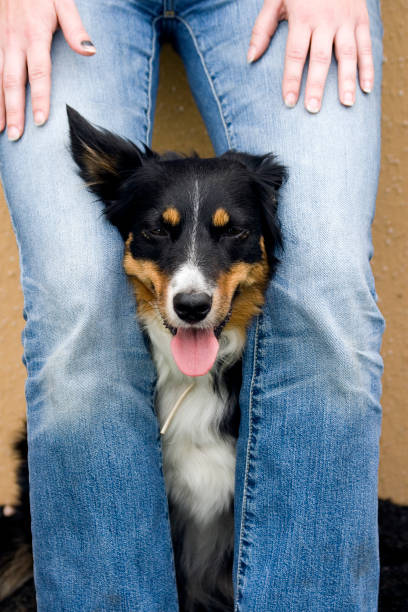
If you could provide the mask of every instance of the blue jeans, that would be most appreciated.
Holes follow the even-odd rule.
[[[245,357],[236,481],[235,609],[240,612],[369,611],[377,610],[378,566],[377,525],[377,476],[382,362],[379,353],[383,328],[369,262],[372,255],[371,230],[379,168],[382,29],[377,0],[368,0],[377,80],[370,96],[358,92],[353,109],[338,103],[336,61],[332,61],[321,113],[310,116],[301,103],[289,110],[282,103],[281,90],[287,23],[282,21],[263,59],[248,66],[245,51],[262,0],[131,0],[77,0],[78,9],[98,51],[92,59],[73,54],[58,30],[53,39],[53,81],[51,115],[45,127],[34,127],[28,94],[27,128],[17,144],[0,137],[1,174],[20,250],[26,324],[23,336],[27,380],[28,428],[35,577],[39,612],[118,611],[177,611],[177,597],[158,429],[153,407],[155,372],[135,317],[134,301],[121,267],[122,242],[78,177],[68,151],[66,103],[90,120],[136,141],[150,142],[158,76],[158,58],[161,35],[170,36],[185,62],[190,84],[218,154],[231,147],[255,153],[276,152],[289,169],[289,180],[281,192],[280,212],[285,248],[262,315],[251,325]]]

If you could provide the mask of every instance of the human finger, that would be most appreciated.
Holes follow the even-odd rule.
[[[26,70],[26,56],[24,51],[17,47],[6,48],[3,78],[3,86],[5,105],[7,128],[7,132],[9,140],[18,140],[23,132],[24,126],[25,96]]]
[[[352,106],[355,102],[357,62],[356,43],[354,31],[352,27],[348,25],[344,25],[337,30],[335,37],[335,51],[338,64],[338,80],[339,100],[346,106]]]
[[[266,0],[263,5],[259,14],[258,15],[252,30],[250,43],[248,48],[247,61],[250,63],[260,58],[269,46],[270,40],[276,29],[279,19],[279,5],[275,2],[271,2],[270,0]]]
[[[51,60],[50,53],[51,37],[49,40],[43,39],[33,44],[28,48],[27,53],[28,81],[29,80],[31,92],[32,109],[35,125],[42,125],[48,119],[50,103],[51,81]]]
[[[299,21],[291,22],[289,19],[289,29],[286,47],[285,58],[284,72],[282,84],[282,93],[286,106],[291,107],[295,106],[298,99],[303,70],[310,44],[311,30],[309,26]]]
[[[55,4],[56,12],[61,29],[67,42],[72,49],[78,53],[85,55],[92,55],[97,51],[90,39],[90,37],[83,25],[80,15],[73,0],[55,0]]]
[[[308,72],[305,93],[305,106],[308,111],[312,113],[320,111],[324,89],[331,61],[333,43],[334,31],[327,26],[320,26],[313,31],[311,41]]]
[[[374,69],[370,31],[368,22],[357,24],[356,31],[357,52],[358,62],[359,80],[361,89],[366,93],[368,93],[372,91],[374,83]]]

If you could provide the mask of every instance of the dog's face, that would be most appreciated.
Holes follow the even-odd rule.
[[[184,158],[175,154],[160,156],[146,148],[143,152],[133,144],[106,131],[94,128],[73,109],[68,109],[72,154],[88,187],[104,202],[107,217],[119,230],[125,242],[124,268],[135,288],[139,315],[145,323],[160,315],[163,324],[173,336],[172,351],[179,368],[188,375],[203,375],[213,366],[218,350],[218,339],[225,326],[236,326],[244,332],[251,317],[260,310],[268,280],[274,272],[277,262],[274,251],[281,238],[276,215],[276,193],[284,177],[284,170],[271,155],[253,156],[232,151],[213,159]]]

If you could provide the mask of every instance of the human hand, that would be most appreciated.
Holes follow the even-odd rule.
[[[338,88],[340,101],[347,106],[352,106],[355,100],[356,84],[356,71],[358,63],[360,88],[368,94],[372,89],[374,81],[374,72],[368,14],[365,0],[307,0],[264,0],[264,4],[254,24],[248,54],[248,63],[257,60],[266,50],[279,22],[286,19],[289,25],[282,90],[283,98],[288,108],[297,104],[304,65],[310,46],[310,55],[305,94],[305,108],[313,113],[320,111],[324,88],[331,60],[333,44],[336,58],[338,62]]]
[[[16,140],[21,137],[24,130],[25,104],[25,88],[28,74],[31,90],[32,109],[36,125],[42,125],[48,119],[50,102],[51,78],[51,63],[50,52],[53,33],[60,26],[69,45],[75,52],[87,56],[94,55],[95,50],[83,25],[73,0],[0,0],[0,132],[7,126],[8,140]]]

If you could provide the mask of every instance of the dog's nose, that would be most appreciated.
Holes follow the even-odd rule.
[[[173,303],[174,309],[178,316],[184,321],[190,323],[195,323],[203,320],[211,309],[212,301],[212,297],[205,293],[201,292],[202,293],[179,293],[174,296]]]

